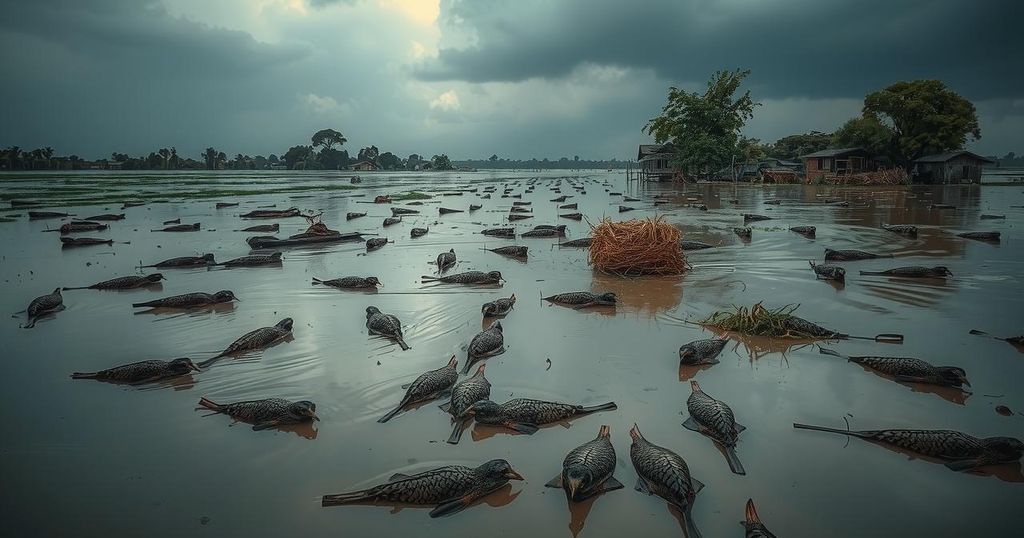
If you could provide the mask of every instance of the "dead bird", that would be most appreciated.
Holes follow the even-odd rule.
[[[593,241],[593,237],[585,237],[560,243],[559,243],[558,247],[575,248],[589,248]]]
[[[566,204],[558,206],[558,209],[574,209],[572,210],[578,209],[578,203],[575,203],[571,204]]]
[[[817,338],[844,338],[848,336],[836,331],[828,329],[802,318],[796,316],[790,315],[783,322],[783,328],[790,333],[800,333],[806,337]]]
[[[894,377],[896,381],[954,387],[970,386],[965,371],[959,367],[941,366],[935,366],[921,359],[904,357],[856,356],[846,356],[827,348],[819,347],[819,353],[843,358],[872,370]]]
[[[482,272],[478,271],[469,271],[450,275],[438,277],[422,276],[421,278],[423,282],[432,282],[462,284],[497,284],[504,280],[499,271]]]
[[[752,229],[749,227],[734,227],[733,230],[735,234],[739,237],[743,239],[750,239],[752,236]]]
[[[556,198],[549,200],[550,202],[554,202],[558,203],[567,201],[568,196],[563,195]]]
[[[746,531],[745,538],[777,538],[774,534],[770,532],[760,519],[757,513],[752,499],[748,499],[745,509],[745,520],[740,523],[745,527]]]
[[[895,429],[869,430],[845,430],[795,423],[794,428],[842,434],[889,445],[922,455],[946,461],[946,466],[953,471],[966,471],[983,466],[1015,462],[1019,460],[1024,452],[1024,444],[1018,439],[1010,437],[995,437],[979,438],[957,431],[947,430]]]
[[[570,214],[560,214],[559,217],[577,221],[582,220],[582,214],[580,213],[572,213]]]
[[[612,402],[594,406],[585,406],[530,399],[516,398],[500,405],[490,400],[481,400],[471,405],[461,416],[470,417],[480,424],[504,427],[523,434],[534,434],[539,426],[557,422],[562,422],[572,418],[597,412],[617,409],[616,403]]]
[[[1000,219],[1005,219],[1006,217],[1005,215],[985,214],[981,214],[979,218],[983,220]]]
[[[102,214],[88,217],[84,220],[89,221],[116,221],[125,219],[125,212],[120,214]]]
[[[638,475],[638,479],[635,489],[648,495],[657,495],[681,511],[684,521],[684,536],[688,538],[697,538],[701,536],[694,522],[691,514],[696,495],[705,485],[692,476],[685,460],[676,453],[646,440],[635,423],[630,431],[632,442],[630,453],[632,463]]]
[[[72,379],[94,379],[120,383],[139,384],[155,382],[164,379],[186,375],[193,371],[197,372],[202,371],[188,358],[180,358],[169,361],[159,360],[149,360],[118,366],[95,372],[76,372],[70,375]]]
[[[399,207],[392,207],[391,210],[393,216],[410,215],[419,214],[419,211],[411,209]]]
[[[457,261],[456,255],[454,249],[451,249],[447,252],[443,252],[438,255],[435,262],[438,269],[438,273],[441,273],[454,266]]]
[[[181,219],[179,218],[175,218],[177,219],[168,220],[163,222],[163,225],[178,224],[180,224]]]
[[[424,228],[412,228],[410,231],[411,238],[415,238],[423,236],[428,233],[428,229]]]
[[[216,264],[215,259],[213,254],[205,254],[202,256],[191,256],[171,258],[154,264],[141,266],[143,268],[167,268],[192,267]]]
[[[474,336],[467,349],[467,360],[462,373],[467,373],[473,364],[483,359],[503,353],[505,350],[503,346],[503,328],[500,322],[495,322],[487,329]]]
[[[217,202],[215,205],[215,209],[221,209],[225,208],[238,206],[240,204],[237,202],[231,203],[221,202]]]
[[[973,329],[968,332],[969,334],[989,337],[998,340],[1004,341],[1016,347],[1024,346],[1024,335],[1009,337],[1004,337],[994,336],[984,331]]]
[[[222,290],[212,294],[199,292],[176,295],[150,301],[137,303],[133,303],[133,308],[141,308],[145,307],[154,308],[166,308],[185,309],[225,303],[238,300],[231,290]]]
[[[237,339],[217,355],[200,363],[200,367],[206,367],[223,357],[242,352],[257,350],[265,348],[287,338],[292,335],[293,318],[284,318],[274,326],[264,327],[248,332]]]
[[[733,473],[743,475],[747,474],[735,452],[738,435],[746,428],[736,422],[732,410],[727,404],[712,397],[704,392],[696,381],[690,381],[692,391],[687,401],[687,409],[691,416],[682,425],[688,429],[706,435],[723,446],[727,461]]]
[[[398,223],[402,222],[402,218],[400,217],[389,217],[384,219],[383,224],[384,227],[390,226]]]
[[[509,298],[500,298],[490,302],[485,303],[482,307],[481,310],[484,317],[502,317],[508,314],[513,308],[516,301],[516,297],[513,293]]]
[[[512,206],[528,206],[532,205],[532,202],[526,201],[514,201]]]
[[[369,239],[365,242],[366,252],[376,250],[384,246],[388,243],[388,237],[376,237]]]
[[[322,280],[314,277],[312,280],[313,284],[320,284],[341,289],[375,289],[381,284],[377,277],[372,276],[366,277],[348,276],[339,278],[327,280]]]
[[[833,207],[849,207],[849,203],[850,202],[841,200],[839,201],[826,201],[825,205]]]
[[[234,230],[240,232],[262,232],[266,233],[273,232],[278,232],[281,226],[277,223],[273,224],[259,225],[249,227],[239,230]]]
[[[781,205],[783,201],[782,199],[768,199],[770,200],[765,200],[763,203],[766,205]]]
[[[905,266],[881,271],[860,271],[860,275],[881,275],[893,277],[910,278],[938,278],[953,277],[952,273],[947,267],[943,266],[926,267],[920,266]]]
[[[458,371],[456,370],[457,360],[456,356],[452,355],[448,362],[444,367],[426,372],[417,377],[411,384],[407,385],[406,393],[398,405],[391,411],[379,419],[379,423],[387,422],[402,411],[406,406],[416,403],[429,401],[448,396],[450,391],[458,379]]]
[[[316,421],[320,420],[315,412],[316,406],[312,401],[303,400],[294,402],[280,398],[272,398],[221,404],[204,397],[200,399],[199,405],[216,412],[228,415],[236,420],[253,424],[252,429],[258,431],[281,426]]]
[[[884,255],[875,254],[859,250],[851,249],[834,250],[826,247],[824,260],[829,261],[853,261],[869,259],[876,259],[886,257],[894,257],[890,254]]]
[[[96,283],[88,286],[72,287],[64,287],[63,290],[76,290],[85,289],[108,290],[120,290],[135,289],[158,284],[165,279],[161,273],[153,273],[153,274],[142,276],[128,276],[120,277]]]
[[[478,205],[470,204],[469,207],[469,211],[472,212],[482,208],[482,205]]]
[[[370,306],[366,308],[366,326],[369,330],[369,333],[386,337],[396,341],[403,350],[411,349],[405,342],[403,337],[401,323],[398,318],[392,315],[382,313],[376,306]]]
[[[52,293],[40,296],[33,299],[29,304],[25,312],[27,312],[28,322],[23,328],[33,328],[39,318],[63,308],[63,301],[61,293],[61,288],[56,288]]]
[[[948,204],[944,204],[941,203],[937,204],[932,204],[928,205],[929,209],[956,209],[956,206]]]
[[[789,230],[809,238],[814,238],[816,234],[816,226],[796,226],[794,227],[790,227]]]
[[[607,292],[600,294],[596,294],[589,292],[580,291],[562,293],[542,298],[543,300],[554,303],[573,307],[579,309],[595,306],[616,306],[616,295],[611,292]]]
[[[523,220],[533,218],[533,216],[528,214],[518,213],[509,213],[508,218],[509,221]]]
[[[728,339],[712,338],[714,339],[701,339],[690,342],[681,346],[678,353],[681,364],[688,365],[716,364],[720,362],[715,358],[719,355],[729,341]]]
[[[125,201],[122,205],[122,209],[124,209],[134,207],[139,207],[144,205],[148,202],[142,201]]]
[[[215,265],[230,267],[252,267],[266,265],[281,264],[283,254],[280,252],[274,252],[266,255],[255,255],[245,256],[226,261]]]
[[[835,280],[833,281],[845,282],[845,269],[839,266],[826,264],[817,264],[813,261],[809,261],[809,263],[816,276],[816,279]]]
[[[532,213],[532,210],[526,207],[518,206],[514,206],[510,208],[510,212],[513,213]]]
[[[626,206],[622,205],[618,206],[618,211],[619,213],[632,211],[636,209],[637,208]]]
[[[542,227],[540,226],[536,227],[532,230],[522,233],[520,237],[540,238],[561,237],[565,237],[565,233],[566,225],[557,225],[559,226],[547,227]]]
[[[640,199],[628,196],[624,196],[622,200],[622,201],[627,202],[638,202],[642,201]]]
[[[115,242],[111,239],[87,238],[77,238],[61,237],[60,240],[62,244],[62,247],[72,247],[105,244],[111,245]]]
[[[71,214],[57,212],[35,211],[28,211],[29,220],[38,220],[58,218],[63,218],[75,216]]]
[[[505,256],[517,258],[526,258],[528,255],[528,247],[524,246],[512,246],[499,247],[492,249],[484,249]]]
[[[300,212],[297,208],[294,207],[283,210],[254,210],[239,216],[242,218],[256,219],[267,218],[284,218],[300,216]]]
[[[913,225],[901,224],[892,225],[890,224],[882,224],[881,226],[884,230],[911,237],[917,237],[918,233],[918,227]]]
[[[625,487],[613,475],[616,465],[616,454],[610,439],[610,427],[602,424],[596,438],[573,449],[563,459],[562,470],[557,476],[547,483],[546,487],[564,489],[570,501],[581,502],[597,495]]]
[[[442,207],[438,207],[439,215],[451,214],[456,213],[460,213],[465,212],[462,210],[454,209]]]
[[[435,505],[429,517],[448,516],[463,510],[476,501],[503,487],[511,480],[523,480],[522,476],[512,468],[506,460],[494,459],[474,468],[457,465],[446,466],[411,475],[395,473],[387,483],[363,490],[333,495],[325,495],[322,499],[322,506],[331,506],[352,504],[395,503],[418,505]]]
[[[698,241],[680,240],[680,245],[683,251],[704,250],[702,249],[714,248],[714,245]]]
[[[1002,233],[995,231],[983,231],[981,232],[965,232],[956,234],[958,237],[982,241],[999,242]]]
[[[73,222],[64,224],[59,228],[60,234],[66,234],[90,231],[101,231],[109,228],[109,226],[98,222],[84,221],[75,221]]]
[[[770,220],[773,218],[768,216],[748,213],[743,213],[744,222],[762,221],[766,220]]]
[[[440,406],[442,410],[450,414],[454,423],[453,430],[447,442],[451,444],[458,444],[467,422],[461,415],[467,409],[475,402],[489,399],[491,385],[485,376],[485,370],[486,364],[481,364],[474,375],[456,384],[452,390],[450,401]]]
[[[197,223],[191,224],[182,224],[171,226],[166,227],[162,229],[156,230],[150,230],[156,232],[177,232],[198,231],[200,228],[200,223]]]
[[[507,238],[511,239],[515,238],[515,232],[513,228],[495,228],[491,229],[485,229],[480,233],[487,236]]]
[[[366,216],[366,213],[351,212],[347,212],[349,213],[346,213],[346,219],[347,221]]]

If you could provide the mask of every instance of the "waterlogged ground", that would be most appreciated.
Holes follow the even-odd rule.
[[[859,429],[890,427],[956,429],[980,436],[1024,436],[1023,355],[1009,344],[967,334],[973,327],[1006,337],[1021,333],[1024,269],[1021,187],[878,189],[723,186],[628,186],[618,173],[455,173],[447,175],[367,175],[356,189],[338,175],[282,173],[0,175],[1,197],[41,200],[47,209],[77,214],[127,213],[106,232],[78,234],[131,242],[63,250],[51,229],[61,221],[27,221],[25,208],[2,211],[14,221],[0,224],[0,303],[11,313],[58,286],[84,285],[135,272],[138,263],[209,252],[221,260],[249,254],[239,214],[261,206],[321,211],[331,228],[378,233],[389,206],[362,203],[379,194],[416,190],[430,194],[495,185],[498,192],[488,201],[473,193],[427,199],[422,212],[383,232],[395,242],[365,256],[359,243],[287,250],[281,267],[167,270],[163,286],[149,291],[65,291],[66,310],[25,331],[14,318],[0,325],[4,368],[0,403],[3,519],[12,536],[407,536],[568,536],[679,535],[681,527],[664,502],[635,492],[627,429],[636,422],[649,440],[679,452],[705,486],[692,513],[704,536],[740,536],[744,501],[751,496],[769,527],[779,536],[1004,536],[1018,531],[1024,480],[1019,464],[967,475],[859,440],[792,429],[793,421]],[[588,235],[587,223],[558,219],[550,188],[558,182],[588,219],[619,218],[618,205],[637,207],[630,217],[654,215],[653,194],[677,195],[657,211],[692,238],[720,246],[688,255],[694,269],[684,277],[624,280],[591,271],[585,250],[560,249],[549,239],[516,239],[531,249],[525,264],[480,249],[514,243],[474,233],[503,223],[512,199],[499,198],[506,184],[518,195],[535,176],[534,218],[515,224],[521,232],[540,223],[567,223],[570,239]],[[528,397],[592,404],[615,401],[619,408],[523,436],[477,427],[456,446],[448,445],[449,417],[430,403],[382,425],[375,421],[401,399],[401,385],[459,355],[481,327],[480,304],[515,292],[519,301],[504,321],[507,353],[487,361],[493,400]],[[800,315],[851,334],[903,333],[903,346],[850,341],[827,344],[842,353],[911,356],[967,369],[973,395],[900,384],[808,347],[738,338],[711,368],[679,370],[678,346],[713,334],[689,323],[727,306],[760,302],[773,307],[798,302]],[[505,457],[525,478],[456,516],[431,520],[424,509],[363,506],[320,508],[320,495],[367,487],[391,476],[449,464],[474,464]],[[209,358],[241,334],[294,317],[294,338],[265,351],[223,361],[192,377],[142,389],[70,379],[68,374],[151,358]],[[615,476],[628,486],[569,510],[562,492],[542,487],[559,471],[564,453],[595,436],[600,425],[610,425],[619,463]],[[690,378],[730,405],[746,428],[737,450],[749,474],[734,476],[711,441],[681,427]],[[200,396],[226,401],[268,397],[314,400],[322,421],[310,426],[259,432],[194,408]],[[438,253],[454,247],[462,270],[500,270],[508,281],[502,288],[452,288],[420,284]],[[129,304],[183,292],[233,289],[240,303],[185,315],[135,313]],[[815,280],[806,260],[821,259],[825,246],[895,254],[895,259],[846,263],[849,277],[845,287]],[[579,311],[542,304],[540,296],[574,290],[615,291],[618,309]],[[371,304],[402,319],[410,351],[365,334],[364,309]],[[947,281],[906,281],[858,275],[858,271],[918,264],[948,266],[955,276]],[[349,293],[312,285],[310,279],[374,274],[386,285],[377,293]],[[744,244],[731,233],[744,211],[774,218],[754,225],[753,240]],[[178,217],[203,224],[200,232],[161,235],[150,230]],[[1001,230],[999,245],[959,239],[955,231]],[[880,223],[914,223],[922,228],[918,240],[881,231]],[[280,220],[282,237],[304,230],[303,219]],[[463,209],[480,202],[481,211],[437,217],[438,206]],[[814,241],[786,230],[793,225],[817,225]],[[121,210],[123,200],[167,200]],[[850,208],[826,207],[826,196],[850,201]],[[430,227],[426,237],[409,239],[413,226]],[[686,207],[689,197],[705,202],[709,211]],[[931,203],[951,203],[957,210],[928,210]],[[349,211],[370,213],[363,219],[344,222]],[[570,180],[587,186],[585,196],[568,187]],[[239,207],[215,210],[216,202],[241,202]],[[643,199],[628,204],[610,190]],[[1007,417],[995,412],[1000,404],[1016,413]],[[982,213],[1007,217],[980,221]]]

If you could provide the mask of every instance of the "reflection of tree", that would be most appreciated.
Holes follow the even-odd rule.
[[[611,275],[598,271],[594,271],[590,290],[595,293],[612,292],[616,294],[617,304],[617,309],[626,309],[644,313],[649,317],[653,317],[660,313],[674,308],[680,304],[683,295],[682,276],[653,276],[633,278],[628,278]]]

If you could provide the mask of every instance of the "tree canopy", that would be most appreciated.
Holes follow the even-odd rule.
[[[312,145],[315,147],[322,147],[325,149],[332,149],[334,145],[343,146],[347,140],[342,133],[333,129],[322,129],[313,134],[311,138]]]
[[[644,129],[649,134],[659,143],[672,142],[676,153],[673,163],[687,174],[705,175],[730,163],[733,156],[737,154],[741,129],[752,116],[754,107],[760,104],[753,101],[748,90],[738,97],[734,96],[744,80],[749,74],[749,70],[723,71],[715,72],[711,78],[704,93],[688,92],[675,87],[670,87],[667,103],[659,116],[648,121]]]

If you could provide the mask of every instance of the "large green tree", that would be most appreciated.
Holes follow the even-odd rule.
[[[915,159],[929,154],[961,149],[970,138],[975,140],[980,139],[981,135],[974,105],[936,79],[898,82],[866,96],[863,109],[864,115],[874,117],[891,130],[890,151],[897,163],[907,166]]]
[[[877,116],[868,114],[849,120],[833,134],[832,147],[840,148],[861,147],[876,155],[882,155],[894,160],[899,158],[898,154],[894,154],[892,145],[893,137],[893,130],[882,123]]]
[[[795,159],[803,155],[829,148],[833,140],[833,135],[829,133],[824,133],[816,131],[812,131],[807,133],[790,135],[779,139],[767,149],[770,156],[782,159]]]
[[[342,133],[333,129],[322,129],[313,134],[311,138],[312,146],[317,147],[322,147],[325,149],[332,149],[334,145],[343,146],[347,140]]]
[[[371,146],[360,149],[357,156],[357,160],[362,161],[367,161],[376,164],[379,153],[379,149],[375,145],[371,145]]]
[[[741,130],[747,120],[752,117],[754,107],[760,104],[753,101],[748,90],[736,98],[739,87],[751,71],[747,70],[723,71],[716,72],[711,78],[703,94],[685,91],[675,87],[670,88],[667,103],[659,116],[648,121],[644,129],[649,134],[659,143],[672,142],[676,153],[672,162],[688,176],[703,176],[730,163],[737,150]]]
[[[453,166],[449,158],[446,154],[441,154],[439,155],[435,155],[431,158],[432,168],[435,170],[452,170]]]

